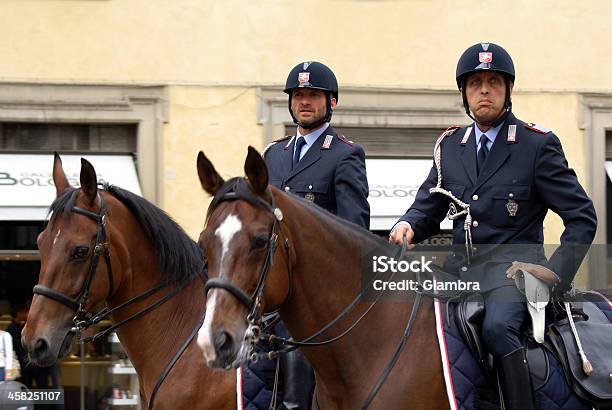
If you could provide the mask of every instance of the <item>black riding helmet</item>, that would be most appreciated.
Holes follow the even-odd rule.
[[[506,85],[505,112],[492,124],[484,124],[489,125],[496,126],[503,122],[512,108],[510,92],[510,83],[515,81],[515,71],[512,59],[508,52],[502,47],[493,43],[478,43],[466,49],[459,59],[456,70],[456,80],[458,87],[461,91],[464,107],[468,116],[475,120],[470,112],[465,91],[466,80],[469,75],[483,71],[488,71],[497,72],[503,75],[505,80]]]
[[[319,62],[313,61],[308,61],[296,65],[290,72],[286,81],[284,92],[289,95],[288,103],[289,111],[295,123],[306,129],[312,129],[321,125],[322,123],[330,121],[332,116],[331,101],[332,96],[338,102],[338,84],[335,76],[331,69]],[[325,91],[327,102],[326,114],[324,118],[314,124],[304,127],[304,125],[298,122],[292,111],[291,105],[292,99],[292,91],[298,88],[306,88],[317,89]]]

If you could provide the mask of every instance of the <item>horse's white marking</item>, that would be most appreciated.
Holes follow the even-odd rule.
[[[218,236],[221,241],[222,245],[222,249],[221,262],[229,249],[230,243],[234,235],[242,229],[242,224],[239,218],[233,214],[229,214],[226,218],[215,231],[215,235]]]
[[[198,332],[197,344],[201,349],[207,362],[213,362],[216,358],[216,353],[212,341],[212,331],[211,327],[212,323],[212,319],[215,314],[216,298],[218,293],[218,289],[210,289],[206,307],[206,311],[205,320],[202,326]]]
[[[52,243],[52,245],[55,245],[61,233],[61,229],[58,229],[58,231]]]

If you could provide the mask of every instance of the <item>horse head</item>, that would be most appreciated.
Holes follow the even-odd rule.
[[[42,366],[48,366],[69,352],[78,321],[84,320],[92,309],[101,304],[114,290],[114,286],[119,283],[119,278],[114,278],[110,268],[109,245],[107,234],[108,228],[105,216],[105,206],[102,194],[98,192],[96,172],[91,164],[85,159],[81,159],[80,190],[71,186],[65,174],[59,155],[55,154],[53,169],[53,180],[56,187],[56,199],[51,207],[52,215],[44,231],[38,236],[37,241],[41,259],[41,267],[38,284],[34,289],[35,294],[25,327],[22,334],[23,344],[26,348],[33,363]]]
[[[275,205],[275,197],[280,191],[268,186],[268,171],[264,161],[254,148],[250,147],[244,166],[246,178],[235,178],[224,181],[207,157],[201,151],[196,162],[202,188],[213,197],[207,216],[207,223],[199,238],[199,243],[205,254],[208,263],[207,304],[205,321],[198,335],[198,342],[210,367],[228,368],[244,362],[257,338],[256,322],[264,312],[277,309],[289,295],[289,279],[287,275],[289,256],[287,249],[282,246],[288,238],[282,229],[283,219],[282,213]]]

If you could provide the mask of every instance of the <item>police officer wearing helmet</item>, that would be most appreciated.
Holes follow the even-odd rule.
[[[479,43],[468,48],[458,60],[456,79],[467,115],[475,122],[465,127],[450,127],[439,138],[440,143],[435,156],[439,161],[439,169],[435,164],[426,180],[420,188],[413,204],[393,228],[389,241],[400,244],[404,236],[411,242],[420,242],[438,231],[440,223],[449,211],[454,216],[453,241],[466,250],[456,272],[462,279],[479,281],[485,304],[485,316],[482,328],[483,339],[496,360],[505,409],[534,409],[530,380],[523,346],[519,338],[519,330],[527,318],[525,301],[512,280],[519,268],[532,272],[546,272],[552,279],[550,285],[562,289],[568,288],[586,252],[586,245],[591,245],[596,229],[596,217],[593,205],[567,162],[558,137],[546,128],[519,120],[512,113],[511,95],[515,79],[514,64],[509,54],[501,46],[491,43]],[[565,229],[560,239],[561,245],[548,260],[543,253],[543,220],[549,209],[563,218]]]
[[[294,194],[323,208],[339,217],[368,229],[370,214],[364,149],[335,131],[330,122],[339,97],[337,80],[332,70],[320,62],[308,61],[297,65],[289,72],[284,90],[288,95],[288,109],[297,127],[296,135],[279,138],[265,148],[264,157],[268,168],[270,184],[290,194]],[[314,375],[300,350],[281,355],[280,369],[283,373],[283,395],[282,404],[289,409],[309,409],[314,385]],[[275,329],[277,334],[290,337],[281,322]]]
[[[313,61],[301,63],[294,67],[289,74],[284,91],[289,95],[288,102],[289,111],[297,126],[296,135],[283,137],[275,141],[266,148],[264,155],[269,171],[270,183],[280,189],[297,195],[320,206],[341,218],[369,229],[369,220],[368,187],[365,164],[365,154],[363,148],[338,134],[330,124],[331,118],[339,98],[337,81],[333,72],[324,64]]]

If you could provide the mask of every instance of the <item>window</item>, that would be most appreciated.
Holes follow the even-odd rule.
[[[87,152],[92,151],[100,153],[136,153],[136,136],[137,128],[136,124],[69,124],[47,123],[17,123],[5,122],[0,124],[0,151],[51,152],[55,151],[68,152]]]

